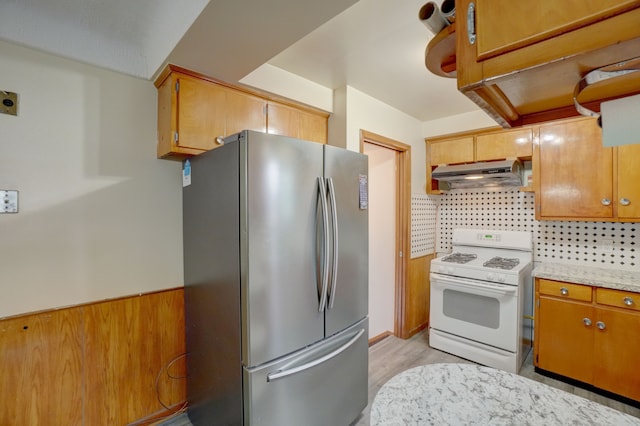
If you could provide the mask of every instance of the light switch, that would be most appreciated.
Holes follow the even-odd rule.
[[[0,190],[0,213],[18,213],[18,191],[14,190]]]

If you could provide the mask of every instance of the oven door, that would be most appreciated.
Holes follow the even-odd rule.
[[[518,341],[517,333],[518,327],[518,287],[432,273],[430,277],[431,292],[430,311],[430,327],[444,332],[492,346],[511,352],[516,352]]]

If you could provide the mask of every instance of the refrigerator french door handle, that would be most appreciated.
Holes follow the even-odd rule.
[[[323,233],[323,240],[322,247],[323,253],[321,257],[322,261],[321,270],[321,291],[318,311],[322,313],[325,309],[327,304],[327,299],[329,272],[329,262],[328,258],[329,254],[329,218],[327,204],[327,197],[325,185],[323,177],[318,177],[318,189],[320,197],[323,225],[324,226]]]
[[[290,376],[309,369],[328,361],[342,353],[354,344],[362,335],[365,331],[365,329],[361,329],[358,333],[346,343],[332,352],[310,362],[290,369],[278,371],[267,375],[267,382],[269,382],[289,376]]]
[[[333,237],[333,249],[331,283],[329,287],[329,293],[328,300],[329,304],[328,309],[333,308],[336,294],[337,279],[338,261],[339,242],[338,233],[338,222],[337,209],[334,184],[332,178],[327,178],[328,184],[330,201],[331,205]]]

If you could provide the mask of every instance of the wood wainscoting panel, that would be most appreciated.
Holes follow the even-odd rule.
[[[183,293],[163,292],[85,306],[84,313],[85,353],[87,369],[84,392],[86,400],[85,413],[87,425],[123,425],[163,410],[163,406],[157,400],[161,394],[167,407],[185,399],[184,386],[176,385],[172,395],[171,389],[160,389],[162,384],[166,387],[168,379],[164,373],[168,362],[184,353],[184,313],[178,306],[182,300]],[[163,378],[158,383],[158,392],[156,392],[156,381],[159,376]]]
[[[0,322],[0,425],[81,425],[83,416],[82,393],[83,368],[82,345],[81,308],[71,308],[58,311],[52,311],[7,319]]]
[[[435,253],[410,259],[407,285],[406,292],[405,319],[405,324],[402,337],[407,339],[428,326],[429,316],[430,292],[430,283],[429,279],[430,265],[431,260],[435,257]]]
[[[168,290],[60,309],[18,316],[0,320],[0,425],[71,425],[102,426],[123,425],[146,418],[156,418],[170,414],[158,400],[174,410],[182,405],[186,399],[185,360],[184,288]]]

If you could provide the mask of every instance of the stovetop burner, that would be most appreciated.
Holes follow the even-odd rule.
[[[483,267],[495,268],[507,270],[511,270],[520,263],[520,260],[516,258],[493,257],[493,258],[483,263]]]
[[[454,253],[447,256],[442,259],[443,262],[447,262],[461,264],[467,263],[477,258],[476,254]]]

